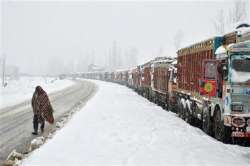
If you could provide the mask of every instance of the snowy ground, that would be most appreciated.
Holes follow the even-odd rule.
[[[40,85],[44,88],[46,92],[50,93],[67,87],[73,85],[74,82],[69,80],[58,80],[60,79],[45,77],[47,78],[35,77],[22,77],[18,80],[10,80],[9,79],[8,84],[5,88],[1,87],[0,88],[0,108],[2,108],[16,104],[17,104],[31,98],[36,86]]]
[[[203,133],[200,129],[192,127],[179,118],[173,113],[166,111],[145,99],[126,87],[110,83],[94,81],[100,87],[97,93],[80,112],[77,112],[67,125],[59,131],[57,133],[54,138],[50,140],[39,149],[34,151],[30,156],[23,161],[23,165],[120,165],[165,165],[242,165],[250,165],[250,148],[233,145],[227,145],[217,141]]]

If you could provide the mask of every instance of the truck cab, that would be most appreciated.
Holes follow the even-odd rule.
[[[224,124],[224,126],[230,129],[231,137],[234,138],[250,138],[250,41],[247,41],[229,45],[228,47],[222,46],[220,47],[224,47],[224,51],[221,52],[222,48],[217,48],[221,50],[216,52],[216,60],[214,60],[214,65],[216,65],[218,73],[214,86],[217,87],[216,93],[212,93],[211,95],[215,95],[217,97],[221,97],[223,102],[222,107],[222,121]],[[211,75],[217,75],[212,73]]]

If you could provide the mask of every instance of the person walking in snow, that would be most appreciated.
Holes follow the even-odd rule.
[[[41,124],[40,128],[42,133],[44,131],[45,123],[45,121],[50,122],[48,123],[52,124],[54,123],[53,110],[53,109],[49,100],[47,93],[43,90],[41,86],[37,86],[33,95],[31,103],[32,105],[34,115],[33,120],[33,124],[34,132],[32,132],[33,135],[37,135],[38,133],[38,127],[39,123]]]

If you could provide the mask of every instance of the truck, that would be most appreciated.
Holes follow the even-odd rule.
[[[242,36],[238,37],[237,32],[233,32],[220,37],[216,37],[197,43],[185,48],[178,50],[177,55],[177,87],[174,91],[178,115],[189,122],[198,125],[208,134],[213,136],[218,140],[225,142],[235,141],[240,139],[249,140],[250,136],[250,41],[242,41]]]
[[[140,75],[139,73],[141,85],[140,92],[141,95],[150,100],[152,100],[151,81],[151,72],[150,74],[151,69],[151,65],[152,61],[150,61],[146,63],[138,66],[140,70]]]
[[[151,93],[150,93],[152,97],[151,97],[153,102],[159,105],[165,109],[168,109],[169,91],[169,86],[171,81],[170,72],[171,74],[171,69],[174,67],[173,64],[176,59],[169,57],[158,57],[154,59],[151,64]]]
[[[140,79],[141,81],[140,77],[141,79],[140,72],[140,68],[138,65],[136,68],[135,66],[132,70],[131,68],[132,72],[131,70],[132,76],[132,90],[133,88],[136,92],[140,93],[141,87],[140,89],[141,85],[141,83]]]

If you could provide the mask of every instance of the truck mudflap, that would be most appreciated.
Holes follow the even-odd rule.
[[[245,132],[237,131],[233,131],[231,135],[231,137],[244,138],[250,138],[250,132]]]

